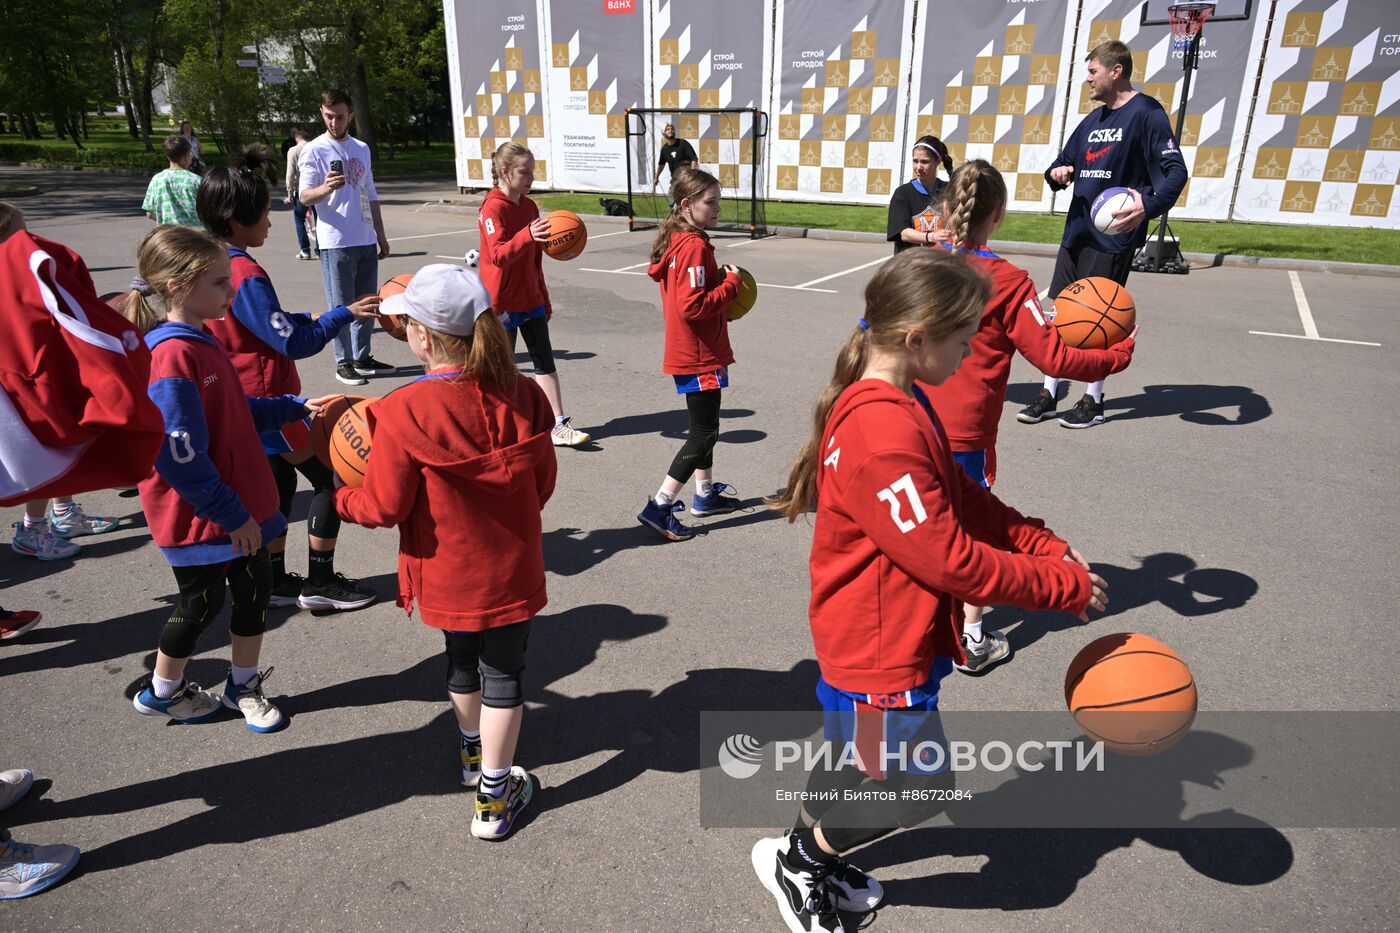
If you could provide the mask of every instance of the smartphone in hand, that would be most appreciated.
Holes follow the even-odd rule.
[[[342,160],[337,159],[330,162],[330,172],[343,175],[344,173],[344,164]]]

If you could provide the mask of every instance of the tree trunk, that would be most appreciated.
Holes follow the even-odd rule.
[[[115,61],[119,95],[127,119],[129,136],[133,139],[139,138],[131,90],[128,82],[123,53],[119,42],[115,38],[116,30],[115,25],[108,25],[113,34],[113,56]]]
[[[361,19],[358,14],[352,14],[348,19],[346,31],[351,80],[350,93],[354,110],[354,135],[368,147],[372,162],[379,159],[377,136],[371,111],[366,67],[359,53],[366,41]]]
[[[66,120],[64,116],[57,109],[51,112],[51,117],[54,127],[55,138],[59,140],[66,140],[65,126]]]
[[[153,6],[146,42],[146,57],[143,69],[141,92],[144,119],[142,126],[147,151],[153,151],[150,135],[152,130],[152,126],[155,107],[154,102],[154,92],[155,78],[158,65],[159,32],[163,13],[163,5]]]
[[[70,114],[65,117],[67,124],[70,137],[75,146],[80,150],[86,149],[82,144],[81,135],[82,135],[77,122],[73,115]]]

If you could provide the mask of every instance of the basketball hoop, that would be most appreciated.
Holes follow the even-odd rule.
[[[1215,3],[1196,0],[1187,0],[1187,2],[1177,2],[1168,7],[1168,18],[1174,48],[1186,50],[1200,32],[1205,22],[1215,10]]]

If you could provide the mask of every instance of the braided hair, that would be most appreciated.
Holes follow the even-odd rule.
[[[971,231],[981,225],[1007,203],[1007,189],[1001,173],[984,159],[968,160],[954,172],[944,195],[946,208],[945,225],[950,237],[950,244],[955,248],[965,245]]]

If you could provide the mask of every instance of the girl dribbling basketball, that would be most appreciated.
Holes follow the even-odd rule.
[[[1056,609],[1080,614],[1106,606],[1105,586],[1077,554],[1038,521],[1016,513],[967,477],[951,456],[943,427],[915,380],[935,386],[949,379],[967,356],[988,297],[987,280],[970,265],[939,250],[910,250],[886,262],[866,286],[865,314],[841,348],[833,375],[816,406],[813,435],[797,458],[784,493],[772,504],[791,520],[815,508],[809,619],[821,674],[817,687],[830,741],[865,750],[880,742],[879,760],[832,771],[813,768],[804,807],[790,833],[754,844],[751,862],[791,930],[844,930],[838,911],[872,911],[884,897],[879,884],[841,858],[842,853],[934,815],[942,806],[920,790],[951,787],[951,772],[913,761],[893,766],[884,755],[942,735],[937,712],[940,681],[963,656],[959,640],[959,601],[987,602],[991,596],[1031,609]],[[855,717],[861,717],[861,743],[855,744]]]
[[[728,367],[735,361],[728,337],[727,310],[738,294],[740,278],[736,266],[718,266],[706,231],[719,223],[721,188],[717,178],[699,169],[683,168],[677,171],[671,190],[672,210],[663,221],[653,244],[648,275],[660,285],[665,329],[663,371],[672,376],[678,394],[685,395],[690,424],[684,445],[676,455],[660,487],[638,516],[638,520],[671,541],[689,540],[695,534],[674,516],[686,506],[675,498],[693,474],[697,483],[690,514],[700,517],[730,513],[741,505],[727,484],[713,481],[713,451],[718,438],[722,389],[728,386]]]
[[[988,489],[995,482],[997,433],[1013,356],[1018,350],[1042,372],[1059,377],[1095,381],[1128,368],[1135,345],[1131,337],[1105,350],[1084,350],[1067,347],[1041,309],[1034,284],[1026,272],[988,249],[988,241],[1006,214],[1007,190],[1000,172],[984,160],[972,160],[957,168],[945,192],[948,240],[946,245],[990,277],[992,291],[971,344],[971,356],[943,385],[923,387],[943,422],[953,456],[973,480]],[[1001,632],[982,629],[983,606],[967,603],[964,607],[963,647],[967,660],[957,665],[963,673],[981,674],[1012,656],[1009,642]]]

